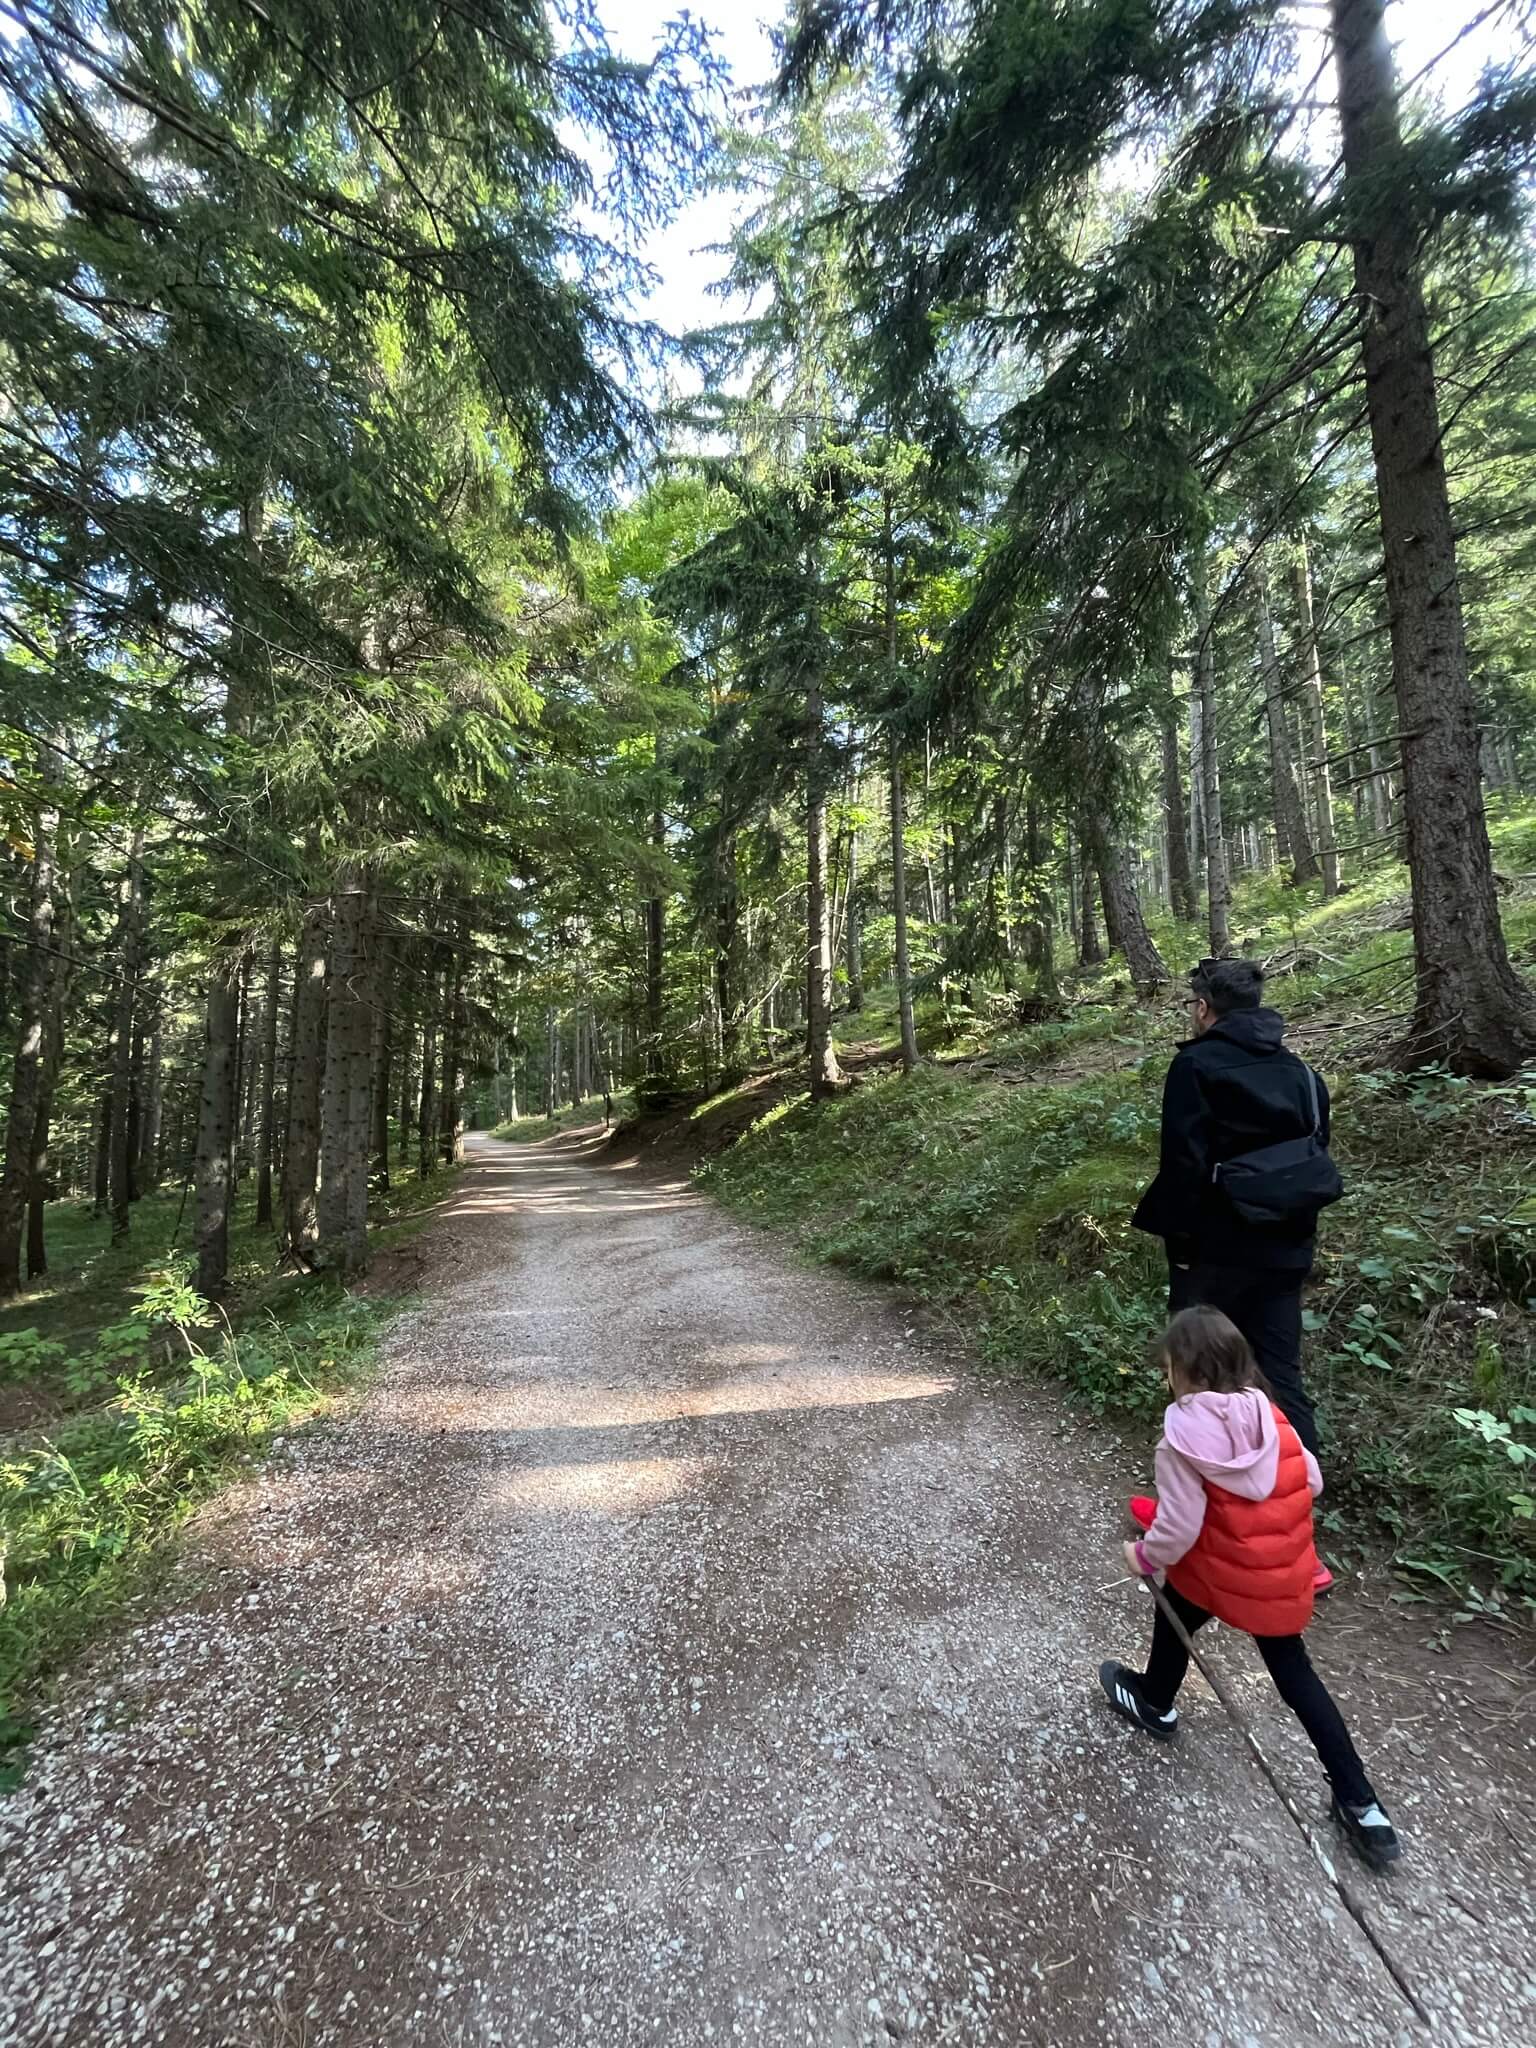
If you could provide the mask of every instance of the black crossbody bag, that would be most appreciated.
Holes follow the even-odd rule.
[[[1321,1139],[1321,1118],[1315,1073],[1305,1062],[1312,1126],[1306,1134],[1266,1146],[1214,1165],[1211,1178],[1243,1222],[1260,1226],[1312,1224],[1322,1209],[1339,1200],[1345,1190],[1341,1175]]]

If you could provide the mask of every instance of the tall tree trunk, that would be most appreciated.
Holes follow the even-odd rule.
[[[1038,803],[1031,797],[1026,808],[1025,852],[1028,875],[1028,899],[1030,915],[1026,930],[1026,959],[1035,977],[1035,993],[1053,1001],[1059,993],[1055,959],[1056,915],[1047,862],[1047,843],[1042,834]]]
[[[1000,794],[993,802],[991,824],[993,844],[987,883],[987,902],[1001,961],[1001,977],[1004,991],[1012,992],[1014,948],[1012,921],[1010,853],[1006,799]]]
[[[464,975],[465,954],[465,921],[461,915],[454,918],[454,933],[457,942],[447,974],[447,1001],[444,1024],[438,1094],[439,1136],[439,1156],[443,1164],[454,1165],[461,1163],[463,1123],[461,1098],[465,1032]]]
[[[367,1261],[367,1179],[374,1005],[370,971],[371,939],[365,878],[355,865],[347,864],[340,870],[332,899],[326,1049],[321,1104],[321,1156],[316,1263],[347,1276],[363,1271]]]
[[[812,676],[807,688],[807,1017],[811,1096],[815,1098],[837,1092],[844,1084],[832,1037],[833,968],[828,865],[827,785],[823,701],[819,676]]]
[[[138,1160],[135,1178],[140,1195],[152,1194],[158,1189],[162,1175],[161,1144],[164,1109],[164,999],[157,993],[151,997],[153,1007],[143,1066],[143,1080],[138,1138]]]
[[[143,933],[143,829],[134,827],[127,865],[119,890],[119,974],[114,995],[108,1172],[112,1238],[115,1243],[129,1236],[130,1206],[136,1193],[133,1176],[136,1157],[132,1112],[134,1020],[138,1005]]]
[[[646,1073],[654,1077],[663,1071],[665,918],[665,898],[659,893],[648,900],[646,907]],[[659,857],[665,840],[664,814],[657,808],[652,819],[652,840]]]
[[[1201,727],[1201,701],[1197,675],[1194,675],[1189,693],[1188,710],[1188,753],[1189,787],[1188,838],[1191,881],[1198,916],[1201,874],[1204,864],[1203,737]]]
[[[262,1011],[263,1026],[256,1091],[256,1166],[257,1188],[256,1220],[259,1225],[270,1225],[273,1220],[273,1178],[276,1124],[278,1020],[280,998],[281,950],[275,940],[269,950]]]
[[[1171,908],[1175,917],[1182,921],[1193,921],[1199,912],[1191,867],[1178,725],[1175,713],[1170,709],[1163,717],[1161,728],[1163,759],[1163,793],[1167,867]]]
[[[1410,1038],[1415,1057],[1445,1060],[1460,1072],[1505,1077],[1536,1051],[1536,999],[1510,966],[1499,917],[1478,763],[1477,712],[1469,675],[1435,376],[1421,270],[1420,225],[1399,194],[1411,178],[1400,126],[1397,85],[1381,0],[1331,0],[1343,145],[1345,214],[1354,235],[1355,280],[1364,321],[1363,362],[1380,512],[1398,724],[1402,736],[1407,852],[1413,895],[1416,995]]]
[[[890,744],[889,796],[891,828],[894,959],[902,1067],[908,1075],[916,1069],[919,1057],[915,1029],[909,945],[903,766],[899,739],[893,731]]]
[[[901,1059],[905,1074],[915,1072],[919,1057],[915,1028],[909,942],[904,774],[900,736],[893,723],[889,737],[889,790],[895,973]],[[893,706],[898,702],[899,649],[895,562],[894,501],[890,487],[883,491],[884,648],[888,699]]]
[[[34,1132],[33,1160],[38,1165],[31,1182],[26,1213],[26,1273],[29,1284],[35,1282],[48,1271],[47,1250],[46,1205],[50,1197],[48,1161],[54,1088],[46,1084],[39,1096]]]
[[[56,961],[38,1090],[30,1164],[30,1181],[26,1228],[26,1272],[30,1283],[47,1273],[46,1226],[46,1204],[54,1193],[49,1158],[53,1111],[65,1050],[65,1002],[69,977],[69,963],[66,957]],[[67,892],[55,925],[55,945],[67,953],[69,922]]]
[[[1102,964],[1108,955],[1100,940],[1096,897],[1099,887],[1099,879],[1088,838],[1081,830],[1078,835],[1079,853],[1079,963],[1087,967]]]
[[[856,823],[850,830],[845,929],[845,960],[847,980],[847,1009],[851,1013],[862,1011],[864,1000],[861,923],[858,893],[858,831]]]
[[[1323,701],[1322,678],[1313,604],[1312,583],[1306,539],[1302,536],[1292,566],[1302,668],[1302,708],[1306,738],[1308,776],[1313,793],[1317,851],[1322,869],[1325,899],[1339,895],[1341,882]]]
[[[1256,606],[1261,684],[1264,695],[1271,768],[1272,809],[1283,858],[1289,860],[1293,885],[1317,879],[1319,871],[1294,771],[1270,606],[1267,574],[1261,556],[1256,559],[1252,574]]]
[[[1078,956],[1080,933],[1077,870],[1073,828],[1069,817],[1063,833],[1063,861],[1066,928],[1071,941],[1074,957]]]
[[[1230,887],[1221,803],[1219,727],[1216,714],[1214,645],[1208,595],[1208,565],[1203,557],[1196,565],[1194,581],[1195,621],[1197,640],[1195,663],[1196,686],[1199,698],[1201,810],[1206,850],[1209,942],[1213,956],[1222,957],[1230,952]]]
[[[722,1079],[727,1086],[740,1079],[744,1068],[742,1044],[743,1019],[740,900],[735,837],[722,823],[717,833],[715,849],[715,997],[720,1019]]]
[[[317,1198],[320,1151],[321,1100],[325,1057],[328,913],[324,903],[306,906],[297,946],[289,1038],[289,1069],[281,1180],[284,1245],[288,1255],[305,1265],[312,1264],[318,1231]]]
[[[436,1012],[437,988],[435,972],[427,978],[427,1016],[422,1035],[421,1083],[418,1104],[417,1141],[417,1177],[425,1178],[435,1173],[437,1161],[438,1125],[437,1094],[437,1027]]]
[[[1084,828],[1108,913],[1112,912],[1119,948],[1124,952],[1136,993],[1147,997],[1169,982],[1170,975],[1157,947],[1147,930],[1125,850],[1115,837],[1110,820],[1102,812],[1090,811],[1085,818]]]
[[[372,1153],[372,1171],[376,1186],[386,1192],[390,1185],[390,1126],[393,1036],[389,1001],[393,978],[389,972],[389,950],[385,947],[383,968],[373,1022],[371,1133]]]
[[[228,1234],[233,1197],[237,1051],[242,955],[228,946],[216,955],[211,968],[205,1011],[205,1040],[199,1106],[196,1170],[197,1288],[207,1299],[216,1300],[226,1292],[228,1274]]]
[[[235,1075],[235,1127],[233,1147],[233,1196],[247,1174],[251,1161],[251,1083],[257,1063],[253,1045],[256,1004],[252,988],[253,957],[248,949],[244,956],[239,983]]]
[[[28,1207],[38,1170],[35,1152],[39,1106],[60,963],[56,934],[57,848],[58,812],[50,802],[40,807],[33,829],[33,858],[27,922],[27,944],[20,970],[19,1032],[12,1066],[3,1171],[0,1175],[0,1301],[20,1293],[22,1244]],[[46,785],[57,775],[56,757],[44,749],[40,761],[40,778]]]
[[[112,1090],[109,1082],[99,1100],[96,1117],[93,1180],[93,1220],[104,1220],[110,1213],[112,1109]]]
[[[398,1116],[398,1157],[402,1166],[409,1157],[413,1140],[416,1079],[414,1054],[415,1033],[408,1020],[400,1037]]]
[[[1100,832],[1096,827],[1089,827],[1089,837],[1103,918],[1107,947],[1111,953],[1125,951],[1125,940],[1119,924],[1120,897],[1111,872],[1112,841],[1107,831]]]

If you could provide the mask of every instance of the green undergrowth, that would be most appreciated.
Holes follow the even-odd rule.
[[[32,1713],[49,1679],[134,1597],[150,1588],[177,1529],[196,1506],[261,1453],[273,1435],[315,1416],[358,1379],[370,1363],[391,1304],[346,1293],[333,1280],[272,1271],[270,1238],[241,1213],[231,1311],[213,1309],[191,1288],[189,1259],[171,1246],[176,1202],[159,1198],[137,1205],[131,1240],[113,1248],[97,1220],[59,1204],[49,1283],[10,1308],[0,1328],[0,1551],[6,1599],[0,1610],[0,1787],[18,1774]],[[445,1172],[373,1196],[378,1248],[391,1248],[418,1228],[455,1179]]]
[[[1337,1558],[1388,1547],[1408,1598],[1450,1589],[1463,1616],[1536,1612],[1536,1069],[1503,1086],[1473,1085],[1435,1068],[1411,1077],[1330,1057],[1341,982],[1354,996],[1403,952],[1407,934],[1377,929],[1401,892],[1401,871],[1391,869],[1313,915],[1325,939],[1289,904],[1302,964],[1272,991],[1294,1018],[1317,1020],[1307,1046],[1335,1088],[1335,1145],[1350,1192],[1326,1217],[1307,1309],[1306,1368],[1321,1410],[1329,1476],[1322,1536]],[[873,1067],[850,1094],[813,1106],[803,1096],[781,1105],[702,1172],[729,1207],[790,1235],[810,1255],[904,1287],[949,1315],[997,1371],[1051,1376],[1092,1412],[1130,1419],[1152,1437],[1165,1397],[1145,1358],[1164,1311],[1163,1248],[1128,1227],[1136,1199],[1155,1167],[1161,1083],[1178,1018],[1170,1005],[1142,1013],[1101,981],[1062,1027],[977,1042],[967,1063],[923,1067],[910,1078]],[[1500,867],[1536,868],[1536,838],[1527,817],[1495,829]],[[1536,932],[1536,898],[1505,904],[1511,951],[1528,966]],[[1197,932],[1164,949],[1181,966],[1199,955]],[[1043,1066],[1039,1078],[995,1077],[1021,1056]],[[1251,894],[1238,905],[1251,929],[1266,907]],[[1085,1047],[1106,1055],[1072,1072]]]
[[[604,1114],[604,1098],[599,1095],[559,1110],[552,1116],[526,1116],[507,1120],[494,1127],[490,1135],[500,1140],[517,1143],[535,1142],[602,1122]],[[618,1123],[633,1113],[634,1104],[631,1092],[625,1089],[611,1097],[612,1122]]]
[[[1407,872],[1390,861],[1350,879],[1341,895],[1324,902],[1318,884],[1294,890],[1279,875],[1242,878],[1235,891],[1232,924],[1235,947],[1271,963],[1270,997],[1304,1033],[1314,1054],[1327,1061],[1329,1043],[1336,1038],[1342,1064],[1370,1064],[1405,1025],[1411,997],[1412,955]],[[921,1050],[938,1058],[1074,1070],[1126,1065],[1167,1045],[1179,1022],[1179,1005],[1188,971],[1208,949],[1204,930],[1154,910],[1148,924],[1175,984],[1164,1000],[1144,1006],[1133,999],[1123,961],[1116,956],[1097,969],[1074,972],[1063,988],[1060,1015],[1020,1024],[1013,1019],[1017,998],[996,987],[975,990],[972,1008],[930,997],[920,1008],[926,1020]],[[1536,969],[1536,808],[1499,799],[1490,809],[1489,829],[1496,870],[1506,887],[1500,915],[1511,954],[1532,975]],[[863,1012],[843,1023],[844,1038],[895,1041],[894,1008],[868,995]]]

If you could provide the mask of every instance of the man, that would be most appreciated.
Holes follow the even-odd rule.
[[[1164,1239],[1169,1253],[1169,1314],[1201,1302],[1221,1309],[1247,1338],[1279,1406],[1308,1450],[1319,1455],[1314,1409],[1301,1376],[1302,1289],[1313,1262],[1317,1213],[1310,1209],[1285,1222],[1255,1223],[1243,1219],[1213,1174],[1217,1165],[1314,1131],[1325,1149],[1329,1134],[1329,1096],[1323,1081],[1283,1045],[1284,1019],[1262,1004],[1263,970],[1250,959],[1203,960],[1190,976],[1194,1034],[1179,1047],[1164,1083],[1159,1171],[1135,1211],[1133,1226]],[[1138,1496],[1131,1514],[1146,1525],[1155,1504]],[[1332,1576],[1320,1565],[1317,1590],[1328,1590]]]

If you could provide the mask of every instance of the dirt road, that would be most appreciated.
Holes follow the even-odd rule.
[[[1099,1658],[1140,1649],[1146,1597],[1118,1572],[1121,1454],[1038,1390],[989,1390],[884,1296],[800,1267],[690,1192],[551,1152],[482,1145],[435,1232],[432,1286],[397,1328],[384,1372],[352,1416],[301,1435],[202,1522],[171,1610],[105,1651],[65,1698],[24,1790],[4,1807],[0,2035],[18,2048],[406,2044],[665,2044],[1190,2044],[1234,2048],[1409,2042],[1412,2017],[1198,1685],[1188,1691],[1182,1743],[1167,1753],[1110,1718],[1094,1683]],[[1533,1776],[1518,1647],[1431,1659],[1408,1625],[1341,1594],[1314,1638],[1410,1844],[1400,1875],[1366,1883],[1381,1924],[1455,2042],[1536,2040],[1536,1952],[1530,1919]],[[1323,1791],[1306,1744],[1273,1705],[1249,1645],[1222,1633],[1218,1651],[1309,1810]]]

